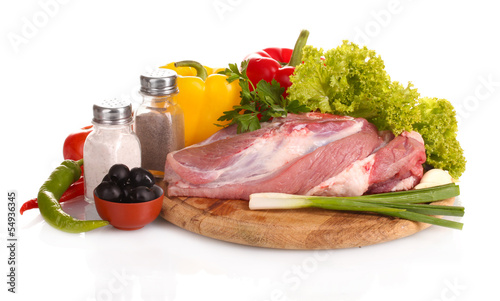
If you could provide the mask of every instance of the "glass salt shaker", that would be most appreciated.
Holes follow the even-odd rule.
[[[139,138],[141,145],[142,167],[148,170],[157,178],[163,178],[167,154],[173,151],[181,149],[185,146],[184,135],[184,117],[182,109],[175,103],[175,97],[178,93],[177,80],[177,73],[172,70],[159,68],[150,73],[144,74],[140,76],[140,93],[143,98],[143,102],[137,109],[135,113],[134,130]]]
[[[93,191],[97,185],[99,185],[111,166],[118,163],[127,165],[130,169],[141,166],[141,153],[140,141],[132,129],[133,119],[131,104],[114,99],[110,100],[106,100],[93,106],[93,130],[86,139],[84,146],[84,182],[85,200],[91,204],[94,200]]]

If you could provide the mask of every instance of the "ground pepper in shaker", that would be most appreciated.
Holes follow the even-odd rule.
[[[130,103],[114,99],[106,100],[93,106],[93,118],[92,123],[94,127],[93,131],[87,136],[84,146],[84,152],[83,157],[85,170],[84,173],[84,188],[85,200],[90,203],[94,202],[93,192],[96,187],[108,172],[111,166],[118,163],[125,164],[131,168],[141,166],[140,141],[132,129],[133,120],[132,111],[132,107]]]
[[[134,130],[139,138],[141,145],[142,167],[148,170],[157,178],[163,178],[167,153],[180,149],[185,146],[184,137],[184,116],[181,108],[176,104],[174,96],[178,93],[176,72],[172,70],[159,68],[149,73],[140,76],[140,92],[143,97],[143,102],[137,109],[135,113]]]

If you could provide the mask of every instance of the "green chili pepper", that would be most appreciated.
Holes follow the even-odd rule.
[[[82,220],[76,219],[63,211],[59,201],[63,193],[67,190],[69,186],[80,178],[81,172],[81,167],[83,160],[76,161],[70,160],[65,160],[54,170],[46,181],[41,187],[38,193],[38,204],[40,212],[45,221],[52,226],[63,231],[73,233],[79,233],[89,231],[109,224],[109,221],[99,220]]]

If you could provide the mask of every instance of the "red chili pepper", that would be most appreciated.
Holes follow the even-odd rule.
[[[68,201],[73,199],[84,194],[84,183],[83,176],[81,176],[78,180],[71,185],[62,195],[59,201],[60,203]],[[34,208],[38,208],[38,203],[37,198],[34,198],[27,201],[21,206],[20,211],[21,216],[25,212],[23,211],[29,210]]]
[[[249,55],[244,59],[249,61],[248,62],[246,73],[253,86],[256,86],[259,81],[264,80],[271,83],[274,78],[285,90],[283,96],[287,97],[286,89],[291,86],[290,77],[293,73],[296,65],[302,62],[302,49],[306,44],[309,33],[307,30],[302,30],[293,50],[289,48],[267,48]],[[249,90],[253,90],[252,85]]]

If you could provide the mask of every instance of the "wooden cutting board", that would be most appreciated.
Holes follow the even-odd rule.
[[[334,249],[358,247],[366,246],[389,241],[409,236],[431,226],[427,224],[373,214],[343,212],[312,208],[285,210],[249,210],[248,201],[211,199],[191,197],[165,197],[160,215],[168,221],[186,230],[208,237],[229,242],[246,245],[260,247],[286,249]],[[454,204],[454,197],[435,204],[450,205]],[[163,182],[159,185],[166,191],[166,186]]]

